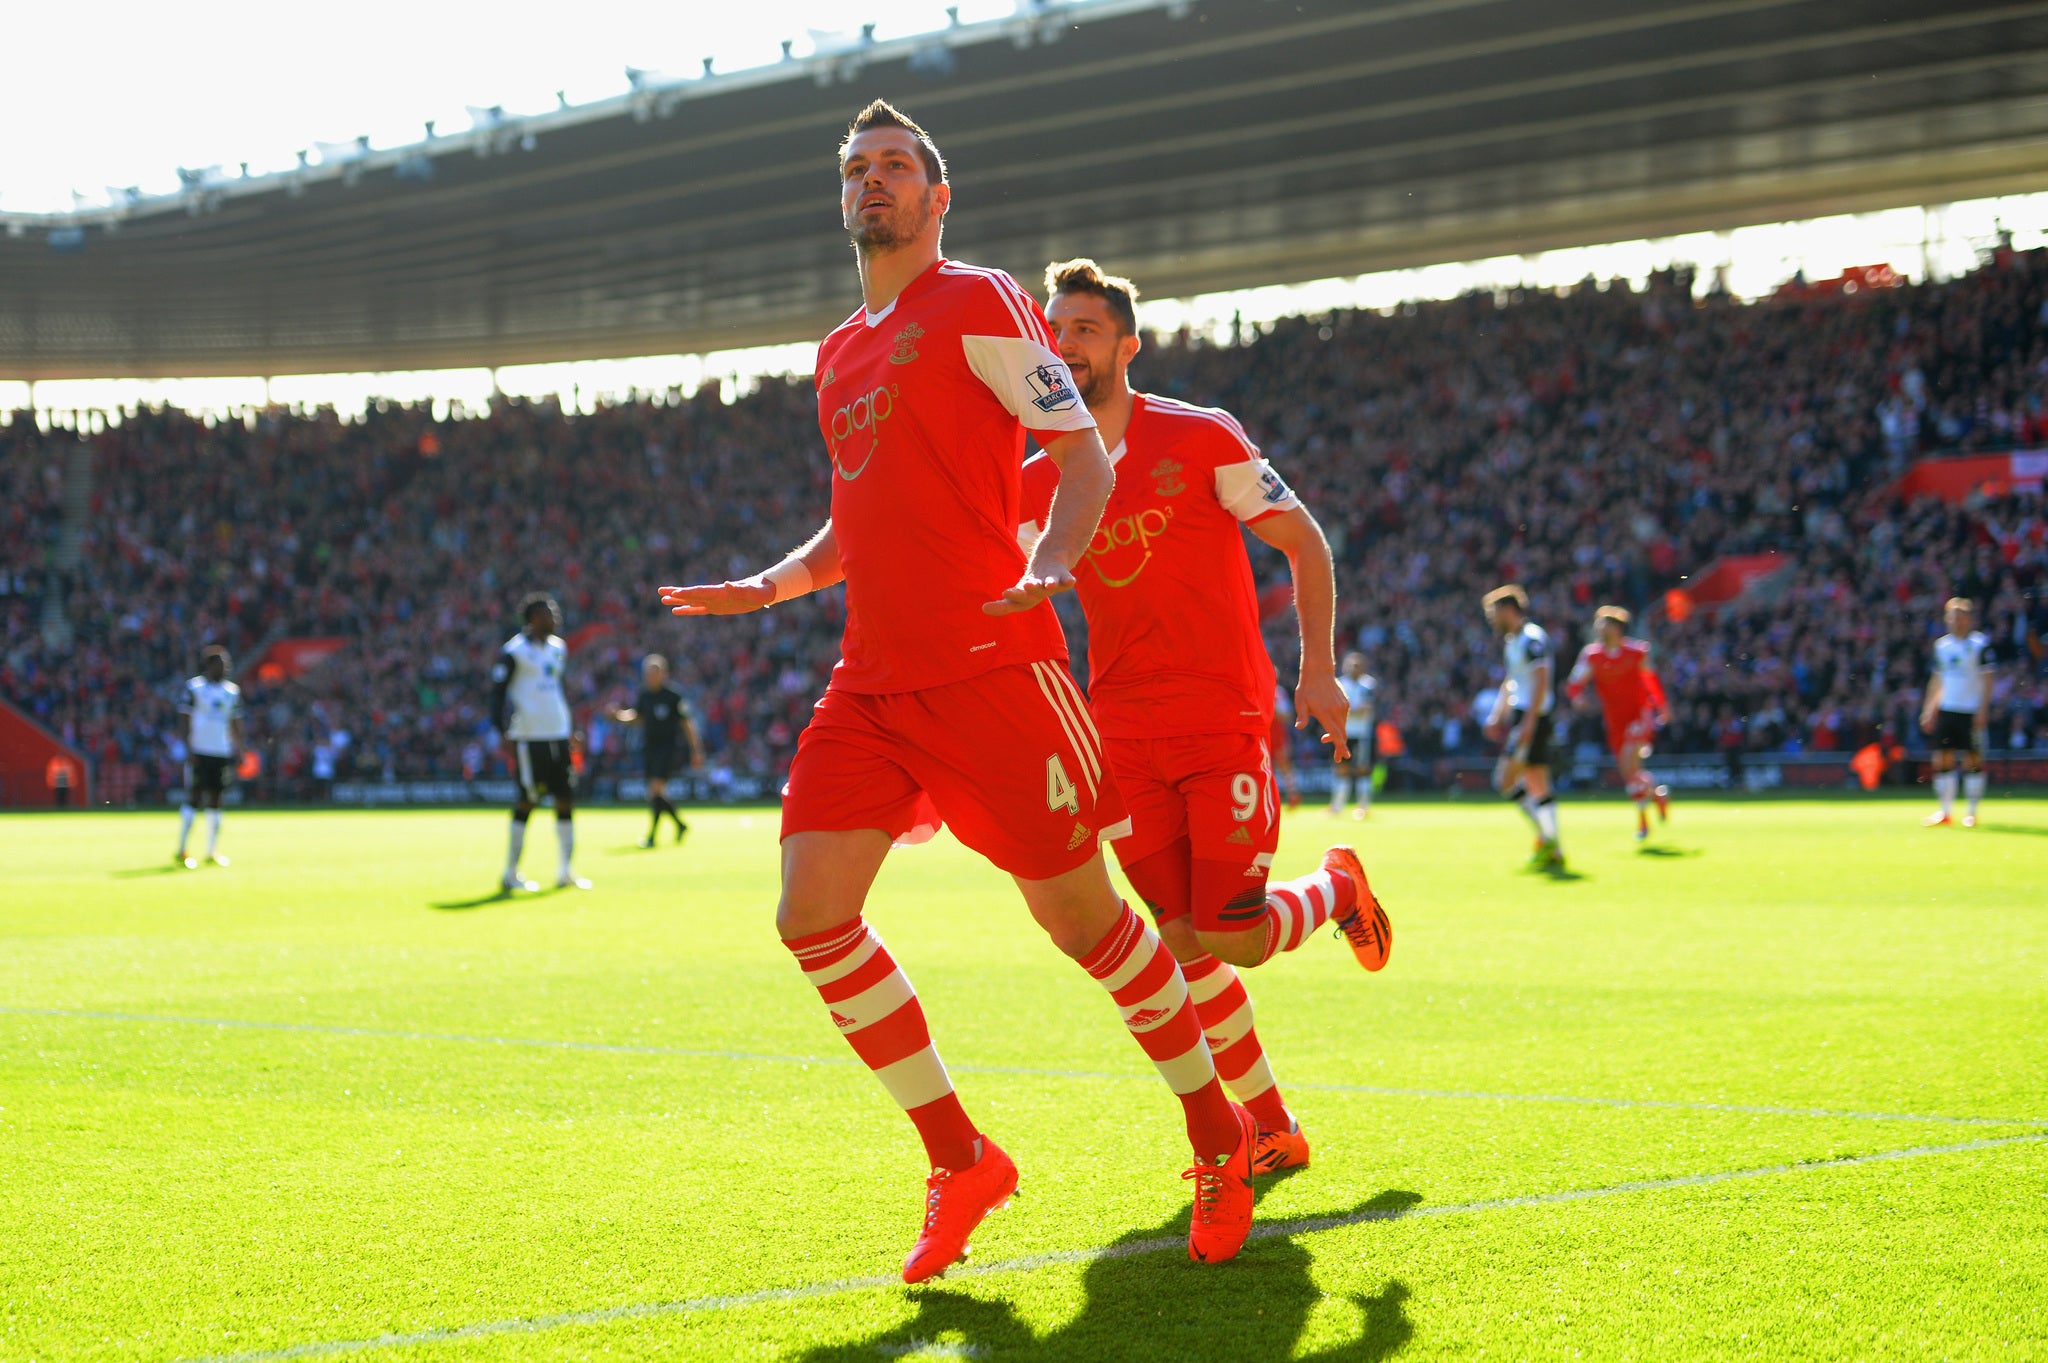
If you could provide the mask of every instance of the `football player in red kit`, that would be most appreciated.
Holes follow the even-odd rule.
[[[1668,818],[1668,788],[1655,782],[1642,766],[1651,753],[1655,730],[1670,718],[1662,683],[1651,663],[1649,643],[1626,636],[1630,613],[1620,606],[1600,606],[1594,617],[1595,639],[1583,648],[1566,683],[1566,693],[1575,705],[1581,706],[1590,680],[1605,721],[1607,739],[1625,788],[1636,806],[1638,841],[1648,837],[1648,806],[1654,800],[1661,820]]]
[[[808,544],[753,579],[660,590],[677,615],[740,614],[845,582],[847,614],[841,660],[800,739],[783,798],[780,934],[842,1033],[917,1128],[931,1165],[923,1227],[902,1271],[907,1282],[928,1280],[965,1256],[969,1234],[1017,1188],[1016,1164],[969,1119],[938,1056],[911,983],[862,915],[867,895],[892,844],[928,838],[940,821],[1015,880],[1035,920],[1110,994],[1128,1029],[1180,1101],[1194,1154],[1190,1258],[1231,1259],[1249,1234],[1255,1118],[1225,1097],[1181,970],[1155,933],[1117,897],[1100,848],[1129,821],[1083,697],[1068,673],[1064,635],[1047,597],[1069,589],[1113,483],[1106,451],[1034,300],[1006,275],[943,259],[939,241],[952,190],[932,138],[900,112],[877,100],[854,120],[840,149],[842,218],[856,248],[864,304],[820,345],[814,375],[820,427],[832,464],[830,520]],[[1027,429],[1067,474],[1043,537],[1028,558],[1015,537]]]
[[[1269,888],[1266,881],[1279,836],[1279,803],[1268,739],[1274,722],[1275,674],[1260,631],[1257,593],[1240,526],[1286,553],[1292,567],[1302,639],[1296,723],[1319,722],[1340,758],[1345,755],[1347,702],[1336,680],[1333,642],[1334,584],[1329,551],[1317,524],[1228,413],[1129,389],[1127,368],[1139,350],[1132,285],[1081,259],[1048,268],[1048,320],[1117,469],[1108,509],[1074,576],[1089,626],[1091,708],[1113,773],[1134,819],[1133,833],[1116,844],[1119,861],[1186,973],[1222,1076],[1259,1120],[1258,1173],[1306,1164],[1309,1146],[1280,1096],[1253,1026],[1251,1003],[1233,966],[1255,966],[1300,945],[1325,921],[1334,921],[1367,970],[1385,965],[1391,930],[1352,848],[1331,848],[1315,875]],[[1043,534],[1063,478],[1052,460],[1040,455],[1025,466],[1021,541]]]

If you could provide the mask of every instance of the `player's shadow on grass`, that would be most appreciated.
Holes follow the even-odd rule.
[[[1353,1317],[1340,1328],[1350,1341],[1306,1356],[1313,1363],[1375,1363],[1401,1351],[1414,1335],[1405,1305],[1411,1290],[1398,1279],[1389,1280],[1376,1292],[1327,1297],[1310,1273],[1314,1258],[1290,1236],[1339,1221],[1395,1219],[1421,1200],[1416,1193],[1390,1189],[1345,1212],[1275,1224],[1228,1265],[1190,1263],[1184,1249],[1188,1214],[1122,1236],[1082,1270],[1083,1305],[1074,1318],[1041,1337],[1002,1295],[1004,1278],[992,1277],[979,1293],[971,1276],[952,1286],[912,1289],[913,1318],[867,1339],[812,1350],[800,1356],[804,1363],[866,1363],[889,1357],[961,1357],[1021,1363],[1062,1363],[1066,1360],[1142,1363],[1181,1359],[1265,1363],[1293,1360],[1314,1311],[1325,1302]]]
[[[1667,845],[1645,844],[1636,848],[1637,856],[1660,859],[1674,859],[1695,858],[1702,855],[1701,849],[1672,847]]]
[[[486,893],[465,899],[430,902],[429,907],[441,911],[462,911],[476,909],[491,905],[510,902],[513,897],[512,892],[502,889],[494,889]]]
[[[2044,837],[2048,837],[2048,827],[1980,822],[1974,830],[1981,833],[1990,833]]]
[[[113,870],[108,873],[109,878],[128,879],[182,873],[186,870],[182,865],[174,862],[166,864],[156,864],[148,866]]]

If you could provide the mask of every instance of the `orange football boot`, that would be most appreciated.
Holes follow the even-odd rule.
[[[1922,820],[1922,825],[1927,827],[1950,826],[1954,822],[1950,814],[1939,812],[1925,816]]]
[[[1252,1175],[1265,1175],[1292,1168],[1306,1167],[1310,1162],[1311,1153],[1309,1144],[1297,1121],[1293,1131],[1282,1131],[1261,1129],[1258,1134],[1251,1162]]]
[[[1012,1159],[984,1134],[982,1156],[971,1168],[957,1172],[935,1167],[927,1179],[927,1210],[922,1230],[902,1269],[903,1281],[917,1284],[939,1275],[968,1256],[970,1235],[989,1214],[1003,1207],[1018,1188],[1018,1171]]]
[[[1236,1257],[1251,1229],[1254,1200],[1250,1181],[1252,1153],[1259,1137],[1256,1121],[1246,1109],[1235,1103],[1230,1104],[1241,1128],[1238,1146],[1219,1164],[1200,1159],[1181,1175],[1196,1184],[1188,1244],[1189,1257],[1194,1262],[1217,1263]]]
[[[1391,951],[1392,935],[1390,920],[1371,890],[1361,862],[1353,849],[1346,845],[1327,849],[1323,862],[1323,870],[1344,876],[1353,888],[1352,903],[1331,916],[1332,921],[1350,946],[1359,964],[1368,971],[1377,971],[1385,967]]]

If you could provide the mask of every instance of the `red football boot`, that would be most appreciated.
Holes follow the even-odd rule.
[[[1235,1149],[1219,1164],[1200,1159],[1181,1176],[1195,1183],[1195,1196],[1187,1249],[1192,1261],[1210,1263],[1225,1262],[1238,1254],[1251,1229],[1254,1200],[1251,1182],[1251,1159],[1259,1136],[1256,1121],[1246,1109],[1234,1102],[1231,1106],[1240,1126],[1240,1139]]]
[[[1292,1131],[1260,1129],[1252,1158],[1251,1171],[1255,1176],[1269,1174],[1292,1168],[1306,1167],[1310,1162],[1311,1154],[1310,1145],[1297,1123]]]
[[[919,1283],[939,1275],[969,1254],[969,1237],[989,1213],[1002,1208],[1016,1191],[1019,1176],[1012,1160],[990,1138],[982,1136],[983,1154],[976,1164],[958,1173],[936,1167],[927,1178],[927,1211],[920,1235],[904,1264],[902,1276],[906,1283]]]
[[[1352,888],[1351,903],[1340,907],[1330,919],[1350,946],[1359,964],[1368,971],[1377,971],[1385,967],[1391,951],[1392,937],[1390,920],[1372,892],[1361,863],[1354,850],[1346,845],[1327,849],[1323,863],[1324,870],[1343,876]]]

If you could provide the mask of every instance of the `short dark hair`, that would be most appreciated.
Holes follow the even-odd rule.
[[[1128,279],[1105,274],[1093,259],[1077,258],[1048,265],[1044,283],[1050,295],[1071,293],[1091,295],[1102,299],[1116,317],[1124,334],[1133,335],[1138,331],[1135,310],[1138,289]]]
[[[1529,597],[1527,592],[1520,584],[1507,584],[1488,592],[1482,599],[1483,606],[1492,607],[1505,602],[1514,605],[1520,613],[1526,616],[1529,610]]]
[[[522,600],[519,609],[519,618],[522,624],[528,621],[536,608],[546,606],[557,621],[562,617],[559,607],[551,595],[543,591],[528,593]]]
[[[218,659],[225,668],[228,664],[230,659],[229,652],[225,646],[216,643],[207,645],[202,650],[200,656],[202,667],[207,663]]]
[[[947,183],[947,172],[944,160],[931,137],[919,124],[885,100],[877,98],[859,112],[848,126],[839,148],[839,159],[843,164],[848,144],[859,134],[876,128],[893,127],[907,132],[915,138],[930,184]]]

